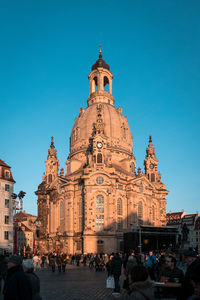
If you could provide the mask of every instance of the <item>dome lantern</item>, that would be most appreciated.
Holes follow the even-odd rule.
[[[88,99],[88,106],[92,105],[94,103],[107,103],[113,105],[114,105],[114,100],[112,94],[112,82],[113,76],[111,72],[110,73],[110,68],[108,64],[102,59],[102,53],[101,46],[100,44],[99,54],[99,58],[96,62],[92,67],[92,70],[88,77],[89,78],[90,94],[89,98]]]

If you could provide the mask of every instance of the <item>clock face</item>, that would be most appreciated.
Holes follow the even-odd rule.
[[[97,146],[99,149],[103,147],[101,146],[103,146],[101,142],[97,142]]]
[[[53,165],[50,165],[50,169],[54,168],[53,167]]]
[[[150,164],[150,168],[153,169],[154,167],[154,165],[152,164]]]

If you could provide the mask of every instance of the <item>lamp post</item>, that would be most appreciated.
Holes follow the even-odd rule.
[[[141,227],[139,224],[138,226],[139,240],[139,247],[138,245],[139,251],[140,256],[141,255],[142,249],[141,234]]]

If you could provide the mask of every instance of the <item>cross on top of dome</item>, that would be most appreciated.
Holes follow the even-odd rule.
[[[99,58],[96,62],[92,67],[92,69],[91,67],[92,71],[100,67],[105,69],[110,70],[110,66],[102,59],[102,45],[100,45],[99,48]]]

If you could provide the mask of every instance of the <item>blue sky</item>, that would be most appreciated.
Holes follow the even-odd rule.
[[[193,213],[199,210],[200,161],[199,156],[200,143],[199,139],[200,123],[199,119],[200,73],[200,1],[172,0],[165,1],[107,0],[96,1],[38,0],[20,1],[1,0],[0,5],[0,121],[0,158],[12,167],[12,172],[16,181],[15,192],[25,190],[24,207],[30,213],[37,214],[37,198],[34,193],[41,181],[51,137],[54,136],[60,167],[64,167],[69,151],[69,138],[74,121],[80,107],[86,107],[89,94],[88,76],[92,65],[98,58],[98,45],[102,44],[103,57],[109,65],[114,76],[113,83],[113,93],[116,107],[121,106],[126,116],[133,136],[133,152],[137,161],[137,166],[142,168],[149,135],[151,134],[159,163],[158,168],[162,175],[162,179],[170,193],[167,198],[167,210],[177,211],[183,209],[188,213]]]

